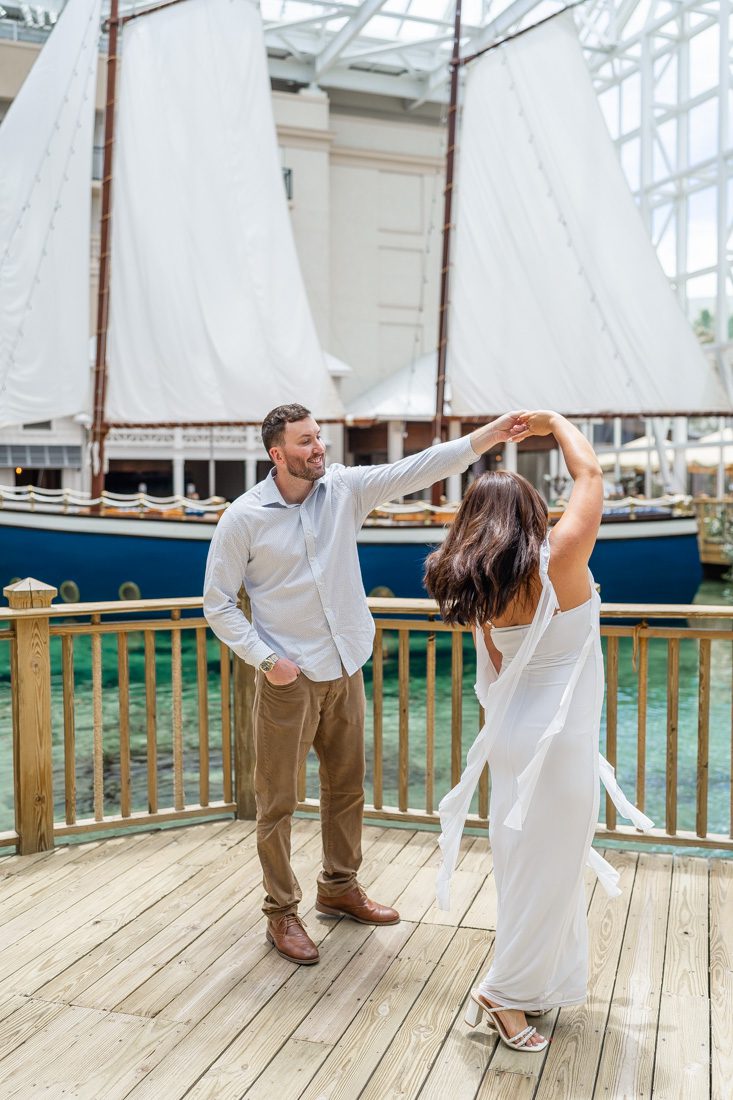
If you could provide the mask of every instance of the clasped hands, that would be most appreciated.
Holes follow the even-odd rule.
[[[495,443],[514,442],[519,442],[533,435],[542,436],[550,434],[552,430],[552,423],[558,414],[552,411],[544,410],[535,411],[523,410],[516,410],[507,413],[500,417],[491,424],[492,434]]]

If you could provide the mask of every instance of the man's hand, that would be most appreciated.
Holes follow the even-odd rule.
[[[530,434],[520,412],[513,411],[505,414],[489,424],[473,432],[470,437],[471,444],[476,454],[483,454],[498,443],[504,443],[508,441],[520,442]]]
[[[270,683],[276,686],[284,686],[293,682],[301,674],[301,670],[295,663],[284,657],[281,657],[269,672],[263,673]]]

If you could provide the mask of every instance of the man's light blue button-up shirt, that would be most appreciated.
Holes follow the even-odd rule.
[[[256,666],[272,652],[296,662],[308,678],[319,682],[340,677],[343,667],[350,676],[370,657],[375,627],[366,602],[359,564],[356,536],[366,516],[378,505],[397,496],[419,491],[450,475],[461,473],[478,458],[467,435],[387,465],[351,467],[332,464],[301,504],[287,504],[279,492],[274,472],[231,504],[218,523],[209,551],[204,589],[204,613],[215,634],[246,661]],[[237,605],[237,594],[243,584],[251,600],[252,622],[248,621]]]

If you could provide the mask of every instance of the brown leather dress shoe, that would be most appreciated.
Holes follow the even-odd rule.
[[[317,947],[308,935],[301,919],[297,914],[292,913],[276,918],[269,918],[266,934],[267,939],[281,956],[289,961],[304,965],[311,965],[319,962],[319,952]]]
[[[346,916],[360,923],[378,925],[393,925],[400,921],[399,913],[393,908],[379,904],[369,899],[364,890],[356,884],[350,891],[336,897],[325,897],[318,894],[316,904],[316,908],[319,913],[329,917],[337,917]]]

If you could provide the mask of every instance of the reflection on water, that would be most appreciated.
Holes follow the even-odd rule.
[[[733,606],[733,581],[718,579],[705,579],[701,584],[692,603],[704,606],[717,605],[728,605]]]
[[[708,821],[710,832],[728,833],[730,817],[731,687],[733,672],[733,642],[713,640],[711,646],[710,744]],[[667,641],[650,638],[647,710],[645,810],[659,825],[664,825],[667,734]],[[678,829],[694,831],[695,813],[698,716],[698,644],[687,639],[680,644],[679,736],[678,741]],[[77,638],[74,655],[76,704],[77,784],[77,811],[79,818],[92,814],[92,724],[91,649],[89,639]],[[411,636],[410,657],[409,757],[410,761],[409,806],[425,807],[426,634],[416,632]],[[633,668],[631,639],[621,639],[619,647],[618,776],[629,797],[637,797],[637,674]],[[130,660],[130,726],[133,810],[146,810],[147,746],[143,635],[128,635]],[[119,776],[117,654],[115,636],[105,635],[103,643],[104,784],[106,813],[119,813]],[[436,649],[435,766],[434,807],[451,785],[451,637],[438,634]],[[160,807],[172,804],[172,728],[170,635],[156,634],[156,666],[157,745]],[[399,705],[397,671],[397,634],[385,634],[384,691],[384,805],[397,805]],[[198,802],[199,722],[194,633],[182,632],[185,787],[187,802]],[[12,748],[8,642],[0,642],[0,830],[12,826]],[[211,801],[221,798],[221,719],[219,701],[219,646],[211,637],[208,652]],[[54,778],[57,819],[64,816],[63,712],[60,638],[52,639]],[[473,690],[475,663],[472,640],[465,636],[462,698],[463,758],[478,729],[478,706]],[[733,605],[733,583],[705,580],[695,602]],[[371,707],[371,664],[364,671],[370,710],[367,720],[367,800],[372,801],[370,782],[373,759]],[[318,795],[317,762],[309,763],[308,794]]]

